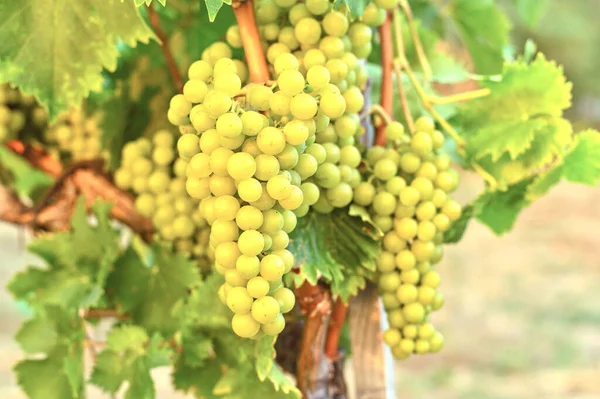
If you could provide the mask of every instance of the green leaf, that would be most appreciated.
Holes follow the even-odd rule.
[[[206,4],[207,9],[210,22],[213,22],[215,19],[224,2],[223,0],[204,0]]]
[[[527,187],[531,183],[530,179],[511,186],[505,191],[487,192],[480,197],[476,202],[476,206],[480,206],[481,210],[478,215],[478,219],[498,235],[504,234],[512,229],[519,213],[531,203],[526,199]]]
[[[444,243],[456,243],[460,241],[465,233],[469,223],[473,217],[476,217],[481,211],[482,204],[475,200],[474,202],[463,207],[462,213],[459,219],[453,222],[449,230],[444,233]]]
[[[24,196],[31,196],[34,191],[47,188],[53,183],[53,178],[47,174],[35,168],[23,158],[19,156],[4,146],[0,146],[0,169],[6,169],[12,176],[12,183],[17,194]]]
[[[347,5],[350,12],[350,16],[353,18],[357,18],[362,16],[365,8],[369,1],[370,0],[335,0],[335,6],[337,6],[342,2]]]
[[[150,267],[146,266],[135,251],[130,248],[116,261],[114,269],[108,281],[108,288],[112,293],[112,298],[121,305],[124,312],[129,312],[133,321],[146,329],[151,333],[158,332],[167,337],[174,333],[177,329],[172,312],[176,303],[188,295],[188,290],[199,281],[199,274],[194,262],[185,258],[182,254],[174,252],[158,245],[153,245],[152,250],[154,254],[153,263]]]
[[[135,2],[136,7],[139,7],[145,4],[148,7],[150,7],[152,3],[153,0],[134,0]],[[166,6],[166,0],[157,0],[163,7]]]
[[[527,25],[532,28],[538,25],[545,12],[549,2],[548,0],[515,0],[518,12],[520,16]]]
[[[200,367],[187,365],[183,360],[180,359],[174,363],[173,380],[173,385],[179,390],[188,391],[193,388],[198,396],[208,399],[216,399],[217,397],[212,393],[215,386],[222,374],[220,363],[216,359],[206,362]]]
[[[54,324],[49,320],[39,317],[29,320],[22,324],[15,337],[15,339],[19,344],[25,353],[31,354],[38,353],[46,353],[56,346],[58,338]]]
[[[374,261],[379,254],[379,244],[380,232],[373,226],[357,217],[350,216],[347,209],[340,209],[328,214],[320,214],[316,212],[311,212],[304,217],[299,219],[297,227],[291,235],[289,249],[295,255],[296,263],[300,268],[301,273],[292,275],[295,284],[300,284],[305,280],[312,284],[316,284],[321,277],[330,282],[333,295],[339,296],[346,302],[364,283],[364,278],[369,277],[376,269]]]
[[[138,41],[146,43],[155,37],[151,30],[145,25],[132,1],[106,0],[24,0],[19,2],[5,1],[0,3],[0,13],[4,21],[0,28],[0,81],[7,81],[17,85],[26,93],[34,94],[41,104],[48,108],[51,120],[72,105],[79,105],[91,90],[99,91],[102,84],[101,68],[114,71],[118,55],[117,44],[124,43],[133,47]]]
[[[482,74],[492,74],[497,73],[501,70],[503,58],[502,54],[505,46],[509,43],[509,35],[510,25],[508,19],[495,4],[493,0],[451,0],[448,6],[452,19],[456,24],[467,47],[475,63],[477,71]]]
[[[269,374],[273,366],[274,362],[275,354],[275,350],[274,346],[276,339],[276,337],[266,335],[256,342],[255,350],[256,362],[256,370],[258,377],[260,381],[264,381]]]
[[[143,350],[145,345],[149,339],[147,332],[139,326],[127,325],[111,330],[107,338],[107,346],[114,351],[119,352],[127,350],[138,351]]]
[[[67,348],[61,346],[43,359],[28,360],[24,360],[16,364],[13,370],[16,374],[18,383],[30,399],[59,399],[82,398],[83,392],[79,391],[74,393],[68,376],[65,371],[65,359],[69,354]],[[79,358],[79,362],[80,368],[83,368],[83,359]]]

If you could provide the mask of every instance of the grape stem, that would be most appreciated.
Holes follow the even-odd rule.
[[[263,83],[269,80],[269,73],[264,51],[261,42],[255,18],[254,10],[252,1],[236,2],[231,4],[238,24],[243,47],[250,74],[250,80],[254,83]]]
[[[367,114],[371,115],[375,114],[382,118],[384,123],[380,124],[381,127],[382,125],[385,131],[385,129],[386,125],[392,122],[393,120],[391,116],[387,111],[385,108],[378,104],[374,104],[368,109]],[[386,144],[384,143],[382,144],[378,144],[381,145]]]
[[[403,70],[408,77],[417,94],[421,101],[422,105],[456,143],[456,151],[461,157],[466,158],[465,141],[456,131],[439,113],[434,107],[431,97],[427,94],[414,73],[410,65],[407,61],[402,39],[401,18],[398,9],[393,10],[393,21],[397,52],[397,57],[394,63],[394,68],[399,77]],[[474,161],[471,166],[481,175],[488,184],[491,190],[495,190],[498,186],[497,180]],[[490,94],[487,90],[477,90],[475,94],[458,95],[452,96],[454,101],[462,101]],[[436,103],[449,103],[437,96]]]
[[[152,5],[148,7],[148,13],[151,25],[156,35],[159,39],[161,43],[161,49],[167,65],[173,83],[178,91],[182,93],[183,85],[183,80],[168,43],[168,38],[162,28],[158,14]]]
[[[87,319],[110,318],[114,318],[120,320],[127,320],[130,316],[113,309],[89,308],[91,309],[83,309],[80,315],[81,318]]]
[[[406,16],[411,36],[413,40],[419,61],[420,64],[423,71],[424,79],[429,82],[432,78],[432,70],[428,59],[426,55],[415,23],[413,14],[410,6],[407,0],[400,0],[400,6]],[[403,35],[400,31],[400,37]]]
[[[381,107],[384,111],[382,114],[391,115],[393,110],[393,79],[392,74],[393,52],[393,45],[391,31],[391,15],[388,14],[384,22],[379,29],[380,36],[381,58],[382,74],[380,103]],[[386,144],[385,124],[379,124],[376,129],[375,142],[375,146],[382,146]],[[386,124],[390,122],[387,119]]]
[[[338,351],[340,334],[347,314],[348,306],[339,297],[334,303],[327,332],[325,343],[325,354],[331,362],[336,361],[339,357],[339,353]]]

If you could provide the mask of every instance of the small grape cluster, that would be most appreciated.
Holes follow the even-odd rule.
[[[268,0],[255,3],[257,20],[262,41],[272,73],[276,78],[280,90],[271,96],[265,89],[260,93],[250,92],[250,99],[260,96],[275,114],[285,116],[291,112],[295,118],[307,120],[306,116],[296,112],[299,108],[312,109],[319,103],[319,110],[313,118],[315,134],[307,143],[305,153],[317,160],[317,170],[313,173],[305,159],[300,159],[296,169],[310,170],[312,177],[307,177],[301,171],[305,201],[297,215],[307,214],[310,204],[317,212],[328,213],[337,208],[343,208],[351,203],[354,187],[360,183],[361,177],[357,169],[361,161],[361,154],[355,145],[356,137],[363,132],[358,114],[364,106],[363,88],[368,77],[364,60],[371,52],[372,27],[381,25],[385,18],[385,11],[373,4],[369,5],[368,11],[362,21],[350,21],[347,9],[343,6],[334,11],[329,0],[313,0],[302,2],[291,0]],[[241,47],[238,26],[232,26],[225,37],[233,47]],[[305,80],[308,87],[303,93],[297,94]]]
[[[68,156],[73,161],[94,159],[107,156],[107,152],[102,153],[102,148],[101,141],[102,131],[99,125],[102,118],[99,113],[89,116],[80,108],[74,108],[68,112],[62,113],[58,118],[44,133],[44,137],[47,142],[56,146],[55,150],[60,154]]]
[[[128,143],[123,147],[121,167],[114,173],[115,183],[119,188],[127,190],[131,189],[136,195],[134,206],[141,215],[152,218],[152,222],[162,240],[173,243],[177,250],[198,260],[201,267],[209,267],[213,255],[208,246],[209,231],[206,220],[201,217],[197,209],[198,201],[188,197],[185,192],[185,173],[187,169],[187,162],[177,158],[174,150],[175,138],[169,130],[160,130],[153,135],[152,140],[141,138]]]
[[[422,117],[415,122],[415,134],[411,136],[405,134],[403,126],[396,121],[387,125],[386,134],[389,141],[395,144],[395,148],[374,147],[367,152],[367,161],[372,175],[368,181],[360,183],[354,190],[354,203],[367,208],[374,222],[384,233],[382,254],[377,261],[379,291],[388,316],[390,327],[384,334],[384,340],[392,349],[393,355],[398,359],[405,359],[413,353],[421,354],[438,352],[443,344],[443,337],[428,320],[430,313],[443,307],[443,295],[437,290],[440,284],[440,276],[434,267],[442,258],[443,233],[461,216],[461,205],[448,197],[457,188],[458,174],[451,169],[448,156],[438,153],[444,142],[444,135],[438,131],[430,118]]]
[[[19,137],[21,133],[27,131],[33,134],[40,133],[46,128],[48,121],[47,112],[35,102],[35,98],[31,95],[23,95],[18,89],[10,87],[10,84],[0,84],[0,142]]]

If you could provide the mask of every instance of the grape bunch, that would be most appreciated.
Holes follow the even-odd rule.
[[[37,104],[33,96],[29,95],[23,95],[18,89],[10,87],[8,84],[0,84],[0,142],[14,138],[20,138],[21,134],[26,132],[35,136],[40,134],[47,127],[48,117],[46,111]]]
[[[99,125],[101,118],[99,113],[89,116],[80,108],[74,108],[68,112],[62,113],[58,118],[44,133],[44,137],[47,142],[56,146],[55,150],[60,154],[68,156],[71,160],[76,161],[88,159],[94,159],[107,156],[107,152],[102,152],[102,148],[101,141],[102,131]]]
[[[303,76],[308,86],[303,101],[310,102],[310,95],[319,103],[319,110],[314,118],[315,137],[307,143],[305,153],[313,156],[317,161],[317,171],[310,177],[303,176],[302,189],[307,199],[299,211],[299,215],[307,214],[310,204],[318,212],[327,213],[336,208],[343,208],[351,203],[354,189],[360,182],[361,176],[357,169],[361,161],[361,153],[355,145],[356,137],[363,132],[358,114],[365,104],[362,91],[367,79],[366,64],[364,60],[371,52],[373,34],[371,27],[379,26],[385,20],[385,11],[375,4],[369,5],[362,21],[350,21],[346,7],[334,11],[329,0],[314,0],[303,2],[292,0],[268,0],[255,3],[257,20],[262,41],[272,73],[281,89],[270,98],[271,108],[283,113],[289,113],[290,107],[299,104],[299,99],[294,99],[295,91],[288,89],[296,82],[302,82]],[[232,46],[240,48],[239,27],[232,26],[225,37]],[[305,160],[301,159],[299,165],[306,165]]]
[[[135,208],[141,215],[151,218],[160,239],[173,243],[176,250],[196,259],[202,268],[209,268],[213,255],[208,246],[209,233],[206,220],[201,217],[198,209],[198,201],[186,196],[185,175],[187,168],[187,162],[175,157],[175,136],[169,130],[160,130],[153,135],[152,140],[141,138],[128,143],[123,147],[121,167],[114,173],[115,183],[121,189],[134,191],[136,198],[134,204]]]
[[[384,340],[392,349],[393,355],[398,359],[408,358],[412,353],[422,354],[438,352],[443,345],[443,337],[429,322],[429,314],[443,306],[443,295],[437,290],[440,285],[440,276],[434,267],[442,258],[443,233],[460,217],[462,208],[459,203],[448,196],[458,185],[458,174],[451,169],[448,156],[438,153],[444,142],[444,135],[436,129],[433,120],[422,116],[415,123],[415,134],[411,136],[405,134],[403,126],[397,122],[388,123],[386,130],[387,139],[394,144],[394,148],[373,147],[367,153],[367,163],[372,175],[368,181],[360,183],[354,190],[354,204],[367,208],[374,222],[384,233],[382,254],[377,261],[379,291],[388,316],[390,327],[384,334]]]

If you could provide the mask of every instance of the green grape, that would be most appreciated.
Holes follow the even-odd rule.
[[[386,13],[384,9],[379,7],[374,3],[370,3],[365,7],[362,18],[363,22],[372,27],[377,27],[381,26],[384,22],[386,18]]]
[[[416,216],[419,221],[426,221],[431,220],[435,217],[436,213],[436,209],[435,205],[431,202],[422,202],[422,203],[418,205],[415,211]]]
[[[215,244],[219,245],[218,244],[226,242],[233,241],[237,240],[239,236],[239,230],[236,223],[232,221],[215,220],[211,227],[211,241],[214,239]],[[242,253],[247,254],[243,252],[243,250]]]
[[[292,97],[290,104],[290,111],[294,117],[299,119],[306,120],[314,117],[317,113],[318,109],[318,105],[315,99],[310,95],[305,93],[301,93]]]
[[[401,203],[406,206],[415,206],[420,200],[420,194],[418,190],[416,188],[412,187],[404,187],[401,191],[399,196],[400,200]]]
[[[433,148],[433,143],[431,137],[428,133],[422,132],[417,132],[412,138],[411,145],[411,149],[417,154],[421,155],[425,155],[432,152]]]
[[[232,328],[235,334],[241,337],[246,338],[250,338],[257,334],[260,330],[260,325],[253,317],[250,313],[245,314],[235,314],[232,319]]]
[[[419,239],[420,240],[425,241],[429,241],[433,240],[437,232],[437,230],[433,222],[429,221],[423,221],[419,223],[417,235]]]
[[[239,183],[238,188],[238,194],[243,201],[250,202],[258,201],[261,196],[262,196],[263,190],[262,186],[259,181],[253,178],[243,180]]]
[[[396,295],[399,301],[403,304],[408,304],[416,301],[418,295],[417,286],[410,284],[403,284],[396,290]]]
[[[150,160],[143,158],[139,158],[141,159],[137,159],[135,163],[134,163],[131,171],[134,177],[142,177],[149,176],[152,171],[153,167],[152,163]]]
[[[414,127],[416,132],[421,132],[430,133],[434,131],[435,129],[435,123],[433,119],[429,117],[423,116],[418,118],[415,122]]]
[[[354,188],[354,202],[361,206],[367,206],[372,203],[376,193],[375,187],[371,183],[365,182],[361,182],[358,186]]]
[[[395,292],[401,284],[401,280],[399,274],[395,272],[386,273],[381,275],[379,281],[379,289],[383,291],[390,292]]]
[[[259,275],[260,267],[260,260],[255,256],[250,256],[242,255],[237,258],[235,265],[235,268],[239,275],[245,279],[251,279]]]
[[[243,230],[258,230],[262,226],[263,222],[263,213],[255,207],[249,205],[245,205],[239,209],[236,215],[236,222],[239,228]]]
[[[324,30],[326,34],[334,36],[341,36],[345,35],[348,30],[349,25],[348,18],[343,13],[336,11],[332,10],[326,14],[322,21],[322,25]]]
[[[210,185],[209,187],[210,179],[208,178],[204,178],[199,180],[193,179],[188,179],[186,182],[186,190],[189,195],[193,198],[197,199],[201,199],[205,198],[210,195]]]
[[[282,227],[282,230],[289,234],[290,233],[294,230],[297,224],[297,218],[295,214],[291,211],[287,210],[283,210],[282,214],[284,218],[284,223]]]
[[[388,216],[394,213],[396,206],[397,202],[396,198],[390,193],[383,191],[376,194],[373,200],[372,207],[376,214],[383,216]]]
[[[234,152],[231,150],[223,147],[219,147],[210,154],[210,158],[209,162],[210,168],[215,175],[220,176],[229,176],[227,168],[228,163],[229,159],[233,156]]]
[[[286,140],[285,136],[281,130],[277,128],[273,127],[264,127],[260,132],[257,137],[257,144],[260,150],[264,153],[271,156],[276,155],[283,151],[286,144]]]
[[[269,41],[276,41],[279,34],[279,25],[276,23],[269,23],[269,24],[262,26],[262,36]]]
[[[226,33],[226,40],[228,44],[234,48],[242,48],[242,43],[239,26],[237,25],[233,25],[228,28],[228,29]]]
[[[385,186],[387,191],[396,196],[398,196],[404,187],[406,187],[406,182],[403,178],[398,176],[394,176],[387,181]]]
[[[256,18],[258,23],[262,25],[270,23],[275,22],[279,16],[280,10],[275,2],[269,1],[264,1],[259,3],[256,12]]]
[[[274,281],[280,279],[283,275],[285,270],[285,266],[282,258],[276,255],[270,254],[264,257],[261,261],[260,270],[260,276],[269,281]]]
[[[294,168],[297,164],[299,159],[298,150],[294,147],[292,145],[286,144],[285,148],[281,153],[276,156],[280,164],[280,167],[284,169],[290,169]]]
[[[240,208],[239,201],[234,197],[230,195],[224,195],[216,198],[214,205],[217,218],[223,220],[230,221],[235,219],[237,213]]]
[[[147,217],[151,216],[155,208],[155,204],[154,197],[149,194],[142,194],[135,199],[134,205],[136,210],[142,215]]]
[[[314,175],[318,170],[319,166],[317,161],[311,154],[307,154],[300,155],[297,163],[294,169],[300,176],[301,180],[305,180],[310,177]]]
[[[346,102],[346,113],[351,114],[355,114],[359,113],[362,109],[364,105],[364,97],[361,90],[358,87],[354,86],[349,88],[344,92],[343,96]]]
[[[306,17],[299,20],[295,25],[295,34],[297,39],[301,44],[306,45],[312,45],[316,44],[319,40],[321,36],[321,26],[319,22],[314,19],[309,17]]]
[[[270,101],[273,94],[272,90],[270,88],[263,85],[254,84],[250,86],[248,96],[249,104],[254,108],[260,111],[264,111],[270,109]]]
[[[217,119],[221,115],[229,111],[232,105],[232,101],[231,96],[224,92],[218,91],[210,91],[206,96],[202,106],[204,110],[210,118]]]
[[[279,204],[286,210],[294,210],[301,206],[304,200],[303,193],[299,187],[295,186],[291,186],[291,191],[289,196],[282,200],[279,200]]]
[[[309,12],[315,15],[320,15],[324,14],[329,10],[330,6],[330,4],[328,0],[307,0],[305,3],[307,8]]]
[[[169,109],[177,115],[182,116],[187,116],[192,108],[192,105],[182,94],[178,94],[171,98]]]
[[[264,181],[268,181],[271,177],[276,176],[279,172],[279,162],[275,156],[266,154],[261,154],[255,158],[256,164],[256,168],[255,177],[260,180]],[[284,142],[284,149],[285,147],[285,140]]]
[[[304,3],[298,3],[294,5],[291,8],[288,13],[288,18],[291,25],[294,26],[302,19],[310,16],[311,15]]]
[[[428,286],[422,286],[418,287],[418,302],[425,306],[433,304],[435,299],[436,293],[435,289],[432,288]]]
[[[400,238],[393,230],[384,235],[383,245],[384,243],[384,249],[394,254],[399,252],[407,247],[406,241]]]
[[[210,155],[214,150],[220,146],[220,137],[216,130],[217,129],[209,129],[200,136],[199,143],[200,150],[204,153]]]
[[[393,254],[387,251],[383,251],[378,259],[376,259],[377,270],[381,273],[388,273],[394,271],[396,268],[395,258]]]
[[[407,173],[414,173],[418,170],[421,165],[421,161],[419,157],[412,153],[405,153],[402,157],[400,162],[400,166],[401,170]]]
[[[374,174],[378,179],[386,181],[390,179],[396,175],[397,171],[397,166],[392,160],[388,159],[380,159],[375,165],[374,170]]]
[[[292,145],[298,145],[306,141],[308,137],[309,133],[307,126],[303,122],[299,120],[293,120],[284,125],[283,132],[285,136],[286,142]],[[308,96],[314,101],[308,94]]]
[[[304,76],[297,70],[283,70],[279,75],[277,82],[279,88],[282,93],[288,96],[292,97],[302,92],[304,88],[305,84]]]
[[[265,296],[258,299],[252,304],[252,308],[251,312],[253,318],[262,324],[266,324],[274,322],[277,317],[280,313],[280,306],[278,301],[274,298],[270,296]]]
[[[320,191],[318,187],[313,183],[309,182],[305,182],[299,187],[302,191],[303,195],[303,205],[307,205],[309,206],[315,204],[318,200],[320,196]]]
[[[187,165],[186,171],[188,178],[198,178],[196,179],[207,177],[212,173],[210,167],[210,155],[203,153],[198,153],[192,157]]]
[[[349,145],[345,145],[347,146],[342,147],[340,151],[340,162],[342,165],[346,165],[352,168],[356,168],[360,165],[361,159],[361,155],[359,150],[355,146]]]
[[[265,243],[263,251],[270,251],[272,246],[272,240],[271,236],[267,235],[268,234],[263,234],[264,241]]]
[[[269,196],[267,191],[266,189],[266,185],[267,184],[263,183],[261,184],[262,190],[261,196],[257,201],[251,202],[252,207],[253,206],[254,206],[260,210],[263,211],[270,209],[275,205],[276,201],[276,200]]]
[[[280,212],[274,209],[270,209],[263,212],[263,223],[260,232],[270,235],[273,234],[282,229],[284,221],[283,216]]]
[[[254,298],[259,298],[263,297],[268,294],[270,289],[270,285],[268,281],[262,277],[258,276],[250,279],[247,284],[247,289],[250,295]]]
[[[396,260],[396,265],[399,269],[404,271],[413,269],[416,265],[416,257],[411,251],[407,250],[402,250],[396,255],[395,262]]]
[[[198,104],[192,108],[189,119],[195,130],[200,133],[206,131],[215,127],[216,121],[215,119],[209,116],[202,104]]]
[[[321,97],[319,104],[319,108],[322,113],[331,119],[335,119],[343,115],[346,109],[346,105],[344,97],[342,95],[330,92],[325,92]]]
[[[278,75],[285,71],[291,70],[296,72],[299,68],[299,63],[297,59],[293,54],[287,53],[283,53],[278,56],[275,61],[274,66],[275,70]]]
[[[233,178],[239,181],[249,179],[255,174],[256,170],[256,162],[253,156],[247,153],[241,152],[239,153],[235,153],[230,156],[227,161],[227,173]]]
[[[172,149],[165,147],[157,148],[153,150],[152,156],[152,160],[159,166],[166,166],[170,164],[174,159],[175,155]],[[89,150],[89,145],[87,145],[87,146]]]
[[[425,314],[425,310],[422,304],[416,302],[404,305],[403,314],[406,320],[410,323],[416,323],[414,324],[420,323],[424,320]]]
[[[327,63],[327,58],[320,49],[310,49],[304,54],[302,62],[306,70],[310,70],[314,66],[318,65],[323,66]]]
[[[117,169],[114,175],[114,180],[116,185],[120,188],[125,190],[130,188],[133,181],[133,177],[130,171],[129,171],[125,169]]]
[[[331,163],[335,164],[339,162],[341,157],[341,151],[338,145],[331,143],[324,143],[323,146],[326,152],[326,157],[325,161]]]
[[[437,332],[435,332],[429,341],[429,352],[432,353],[438,353],[442,348],[444,344],[444,338],[441,333]]]
[[[200,147],[199,146],[199,142],[198,137],[194,134],[185,134],[179,137],[177,144],[177,148],[180,155],[185,158],[190,158],[199,152]]]
[[[349,71],[346,63],[339,59],[330,59],[325,63],[325,67],[329,70],[331,78],[331,82],[335,84],[339,84],[346,79]]]
[[[339,58],[343,56],[345,49],[344,43],[342,39],[338,37],[332,36],[325,36],[320,40],[319,44],[319,48],[325,55],[328,59]]]
[[[267,185],[267,191],[269,195],[273,198],[277,200],[285,199],[290,195],[291,191],[291,184],[290,180],[287,176],[283,175],[275,176],[268,180]]]
[[[344,207],[348,205],[352,202],[353,196],[353,192],[352,188],[349,184],[345,183],[341,183],[327,190],[327,198],[330,204],[336,208],[340,208]]]
[[[402,337],[401,333],[397,329],[391,328],[390,328],[383,333],[383,340],[388,346],[393,347],[399,344],[402,339]]]
[[[238,115],[232,112],[228,112],[219,116],[216,122],[216,130],[219,135],[223,137],[232,138],[236,137],[241,135],[243,129],[243,125],[242,121]]]
[[[460,204],[457,202],[453,200],[448,200],[442,207],[441,211],[443,215],[447,216],[448,220],[452,222],[458,220],[460,217],[462,212],[462,208]]]
[[[318,90],[324,88],[330,81],[330,74],[328,70],[324,66],[320,65],[314,65],[308,69],[307,74],[307,83],[315,89]]]
[[[399,237],[406,240],[409,240],[416,237],[418,229],[418,224],[415,220],[410,217],[405,217],[401,219],[396,219],[394,223],[394,228]]]
[[[240,255],[240,253],[235,242],[223,242],[215,247],[215,260],[222,266],[226,269],[231,269],[235,268],[237,259]]]
[[[254,299],[250,295],[245,287],[233,287],[229,292],[226,297],[227,305],[231,311],[232,311],[236,314],[245,314],[249,313],[253,305]]]
[[[266,334],[268,335],[275,336],[282,332],[285,327],[285,320],[283,316],[284,315],[279,314],[274,321],[270,323],[264,324],[261,327],[261,331]]]
[[[273,292],[273,298],[277,300],[280,306],[281,313],[287,313],[293,309],[295,304],[295,297],[294,292],[287,288],[283,287]]]
[[[290,110],[291,102],[292,98],[280,91],[273,94],[270,99],[270,108],[271,112],[277,115],[286,116],[291,112]]]
[[[183,90],[183,94],[186,100],[191,103],[199,103],[203,102],[208,91],[207,85],[204,81],[200,80],[189,80],[184,86]]]
[[[194,224],[187,216],[183,215],[176,218],[175,219],[172,226],[176,237],[186,238],[191,237],[194,231]]]
[[[281,54],[290,53],[290,49],[285,45],[281,43],[274,43],[268,47],[267,52],[267,59],[270,64],[274,64],[275,61]]]
[[[168,187],[170,182],[170,178],[168,174],[164,172],[160,171],[156,171],[149,177],[148,182],[148,187],[150,191],[156,194],[166,191]]]
[[[431,135],[433,147],[434,151],[439,149],[443,146],[445,141],[445,137],[443,133],[437,130],[435,130]]]
[[[286,27],[281,28],[279,33],[278,42],[283,44],[287,47],[292,51],[296,50],[301,46],[295,35],[295,31],[293,27],[286,26]],[[300,68],[299,67],[299,63],[298,65],[296,69]],[[300,60],[296,59],[297,63]]]
[[[319,165],[326,161],[327,153],[322,145],[315,143],[310,145],[306,147],[305,153],[313,156]]]
[[[315,179],[316,183],[322,187],[327,188],[331,188],[335,186],[340,183],[341,179],[339,168],[335,165],[329,162],[325,162],[319,166],[315,174]]]
[[[255,256],[262,252],[264,245],[264,238],[262,234],[255,230],[246,230],[240,234],[238,242],[238,246],[242,254],[250,256]],[[214,230],[214,224],[213,227]]]
[[[367,25],[363,23],[359,22],[355,22],[348,28],[348,37],[349,37],[353,47],[358,47],[365,46],[371,42],[372,38],[372,32],[371,28]]]

